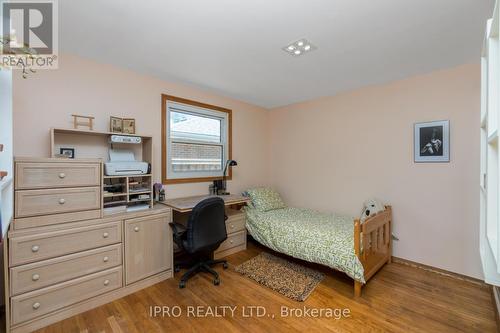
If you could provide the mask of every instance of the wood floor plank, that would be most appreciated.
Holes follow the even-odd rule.
[[[174,278],[155,285],[123,298],[52,325],[39,331],[48,333],[61,332],[233,332],[423,332],[497,332],[493,305],[489,287],[456,279],[406,265],[394,263],[386,266],[363,289],[363,295],[359,298],[353,297],[353,281],[341,273],[332,271],[322,266],[296,261],[301,264],[324,272],[326,276],[305,302],[296,302],[235,272],[234,267],[262,252],[268,250],[250,241],[247,250],[228,257],[229,269],[216,268],[221,278],[221,286],[213,286],[211,276],[202,273],[189,280],[185,289],[178,289],[179,272]],[[332,318],[280,317],[281,307],[304,308],[330,308],[350,310],[350,317],[336,320]],[[216,307],[221,305],[237,306],[234,317],[227,315],[221,318],[205,317],[195,318],[187,316],[186,309],[190,306]],[[180,317],[150,317],[150,307],[155,305],[168,307],[179,306],[183,312]],[[268,313],[263,317],[244,317],[241,310],[246,306],[263,306]]]

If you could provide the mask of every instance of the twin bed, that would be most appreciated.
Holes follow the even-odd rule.
[[[299,259],[324,265],[343,272],[354,279],[354,292],[356,296],[361,296],[361,287],[386,263],[390,263],[392,254],[391,231],[391,225],[392,215],[390,206],[386,206],[384,211],[368,218],[362,223],[358,220],[348,216],[322,213],[312,210],[287,207],[283,204],[279,204],[273,209],[263,209],[259,207],[258,200],[252,197],[252,204],[245,207],[247,218],[247,228],[252,237],[260,243],[273,250]]]

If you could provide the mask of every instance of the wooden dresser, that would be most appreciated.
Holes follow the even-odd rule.
[[[171,209],[162,205],[156,205],[151,209],[108,216],[103,216],[102,185],[102,160],[72,160],[48,158],[49,159],[19,159],[15,159],[15,215],[4,243],[6,290],[7,329],[13,332],[29,332],[121,297],[166,279],[172,277],[172,238],[169,223],[172,217]]]

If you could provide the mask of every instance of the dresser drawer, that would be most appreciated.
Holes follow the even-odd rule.
[[[215,252],[217,253],[218,252],[223,251],[227,249],[245,244],[246,240],[246,231],[242,231],[229,235],[228,236],[228,237],[220,246]]]
[[[229,218],[226,222],[226,230],[228,235],[232,234],[233,233],[245,230],[245,225],[246,221],[245,217],[241,217],[239,218],[233,218],[235,219]]]
[[[10,269],[11,294],[16,295],[83,276],[121,265],[122,263],[122,244],[118,244],[73,254],[15,267]]]
[[[13,324],[17,324],[49,313],[87,299],[94,297],[121,287],[122,285],[122,267],[117,267],[105,271],[89,275],[45,288],[17,296],[11,297],[11,316]]]
[[[57,214],[53,214],[41,216],[36,216],[20,218],[15,219],[12,224],[13,230],[18,230],[52,225],[86,220],[93,220],[101,218],[101,209],[96,210],[91,210]]]
[[[45,215],[50,214],[64,213],[89,210],[100,209],[101,204],[99,187],[90,187],[86,188],[51,189],[47,190],[24,190],[15,192],[15,210],[16,218]]]
[[[65,187],[96,186],[100,186],[100,178],[101,172],[99,163],[69,163],[71,162],[43,163],[17,162],[15,172],[15,189],[22,189],[52,188]]]
[[[10,266],[14,266],[69,254],[113,244],[120,243],[122,239],[122,225],[121,221],[117,221],[104,224],[60,230],[25,236],[13,237],[9,239],[9,246]]]

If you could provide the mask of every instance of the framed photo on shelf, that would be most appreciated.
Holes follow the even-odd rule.
[[[414,161],[418,163],[435,162],[450,162],[450,135],[449,120],[442,121],[438,121],[419,123],[414,124]]]
[[[111,116],[110,119],[110,131],[114,133],[122,133],[123,131],[123,119],[121,118]]]
[[[65,156],[65,157],[74,159],[75,157],[75,149],[73,148],[60,148],[60,155]]]
[[[135,125],[135,119],[129,118],[124,118],[123,121],[123,133],[130,134],[135,134],[136,130]]]

